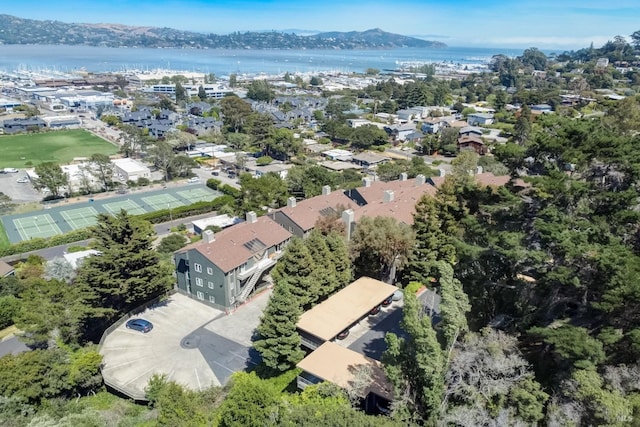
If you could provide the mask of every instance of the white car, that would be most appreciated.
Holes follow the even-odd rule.
[[[199,182],[199,177],[195,176],[197,177],[192,177],[188,179],[188,182],[191,183]]]
[[[29,181],[30,180],[26,177],[22,177],[24,178],[19,178],[17,181],[17,183],[28,183]]]

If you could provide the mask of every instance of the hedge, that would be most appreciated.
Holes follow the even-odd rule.
[[[88,239],[92,237],[92,232],[88,229],[82,229],[59,235],[53,236],[47,239],[41,238],[35,238],[16,243],[10,246],[0,250],[0,257],[19,254],[32,251],[60,245],[72,243],[79,241]]]

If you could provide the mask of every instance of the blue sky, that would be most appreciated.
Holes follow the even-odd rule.
[[[193,0],[136,0],[84,1],[70,0],[51,1],[22,0],[3,3],[0,12],[31,19],[53,19],[66,22],[117,23],[132,25],[166,26],[180,29],[221,34],[237,31],[287,30],[360,31],[377,27],[390,32],[442,41],[453,46],[476,46],[562,48],[570,49],[588,46],[592,41],[597,47],[617,35],[627,36],[640,28],[640,0],[515,0],[509,1],[487,0],[482,1],[460,0],[455,1],[407,0],[264,0],[217,1]]]

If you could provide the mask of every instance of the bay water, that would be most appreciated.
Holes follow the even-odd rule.
[[[122,72],[130,70],[148,71],[162,69],[209,73],[223,76],[231,74],[251,74],[310,73],[326,71],[354,72],[361,73],[370,67],[383,71],[397,69],[400,64],[433,62],[466,65],[487,63],[494,54],[504,54],[511,57],[521,55],[523,51],[516,49],[453,47],[437,49],[400,48],[373,50],[263,50],[194,49],[114,48],[86,46],[0,45],[0,72],[22,71],[71,73],[82,70],[93,72]]]

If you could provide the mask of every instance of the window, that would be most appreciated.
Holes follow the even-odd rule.
[[[198,291],[197,294],[197,299],[202,300],[204,300],[204,293],[200,291]]]
[[[201,287],[203,286],[203,282],[202,278],[197,277],[195,280],[196,281],[196,285]]]
[[[213,296],[209,296],[209,302],[211,303],[215,303],[215,297]]]
[[[202,272],[202,265],[197,263],[194,263],[194,268],[196,272]]]
[[[207,267],[207,273],[208,275],[212,275],[213,273],[213,269],[211,267]]]
[[[210,281],[208,281],[208,288],[210,289],[214,289],[214,283]]]

